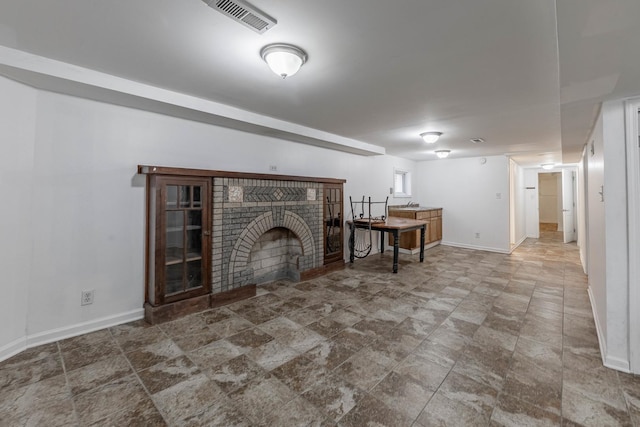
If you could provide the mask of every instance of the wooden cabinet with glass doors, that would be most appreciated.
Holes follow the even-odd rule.
[[[344,218],[343,211],[343,184],[330,184],[326,183],[323,188],[324,196],[323,204],[324,208],[324,265],[336,262],[343,262],[343,225]]]
[[[149,216],[148,221],[149,225],[147,287],[146,302],[153,306],[158,306],[208,294],[210,290],[209,270],[210,221],[209,217],[210,205],[209,197],[210,178],[205,178],[150,175],[149,180]]]

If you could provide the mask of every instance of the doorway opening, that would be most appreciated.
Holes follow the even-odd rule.
[[[560,172],[552,172],[548,173],[538,173],[538,185],[539,191],[538,195],[539,201],[539,233],[548,232],[562,231],[562,184]]]
[[[577,221],[576,216],[576,174],[575,170],[569,169],[562,169],[561,171],[555,172],[538,172],[538,200],[539,234],[557,232],[562,236],[562,240],[566,243],[572,242],[577,240],[576,226]]]

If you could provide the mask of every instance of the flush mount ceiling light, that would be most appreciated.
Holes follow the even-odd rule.
[[[443,159],[448,157],[451,151],[449,150],[436,150],[435,152],[438,158]]]
[[[546,170],[549,170],[554,168],[554,164],[542,164],[541,167]]]
[[[426,143],[435,143],[439,139],[442,134],[442,132],[425,132],[421,134],[420,135]]]
[[[269,66],[272,71],[284,79],[297,73],[300,68],[307,60],[307,54],[301,49],[295,46],[281,43],[267,45],[261,49],[260,54],[262,58]]]

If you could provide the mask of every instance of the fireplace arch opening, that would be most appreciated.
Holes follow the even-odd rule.
[[[256,253],[261,246],[279,246],[284,247],[273,252],[284,252],[285,248],[289,253],[280,253],[279,257],[288,260],[288,270],[285,277],[296,281],[300,281],[300,273],[314,267],[314,260],[316,255],[315,242],[311,230],[306,222],[298,214],[284,209],[281,214],[273,211],[265,212],[254,219],[241,233],[233,248],[229,264],[229,283],[237,285],[265,283],[277,279],[279,267],[268,271],[262,267],[269,264],[278,264],[276,259],[260,263],[257,275],[255,269],[259,258],[262,262],[263,256]],[[275,238],[284,240],[286,242],[273,243]],[[260,239],[265,239],[256,247],[256,244]]]
[[[253,281],[256,285],[284,279],[299,281],[300,277],[299,266],[299,260],[303,253],[303,249],[299,238],[289,229],[282,227],[275,227],[264,233],[254,244],[250,252],[247,263],[247,267],[253,271]]]

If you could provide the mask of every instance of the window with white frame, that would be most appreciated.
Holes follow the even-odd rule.
[[[397,169],[394,169],[394,197],[411,197],[411,176],[410,172]]]

